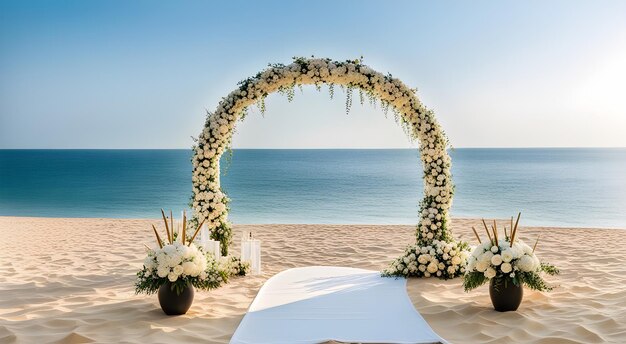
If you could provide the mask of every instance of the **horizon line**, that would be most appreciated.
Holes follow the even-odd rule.
[[[626,146],[534,146],[522,147],[502,146],[498,147],[492,146],[474,146],[454,147],[455,146],[447,148],[451,150],[462,149],[626,149]],[[263,147],[238,147],[231,150],[411,150],[420,149],[417,147],[410,148],[404,147],[350,147],[314,148],[316,147],[302,148],[298,147],[292,148],[279,148],[273,147],[269,148]],[[188,148],[0,148],[1,151],[16,150],[194,150],[190,147]]]

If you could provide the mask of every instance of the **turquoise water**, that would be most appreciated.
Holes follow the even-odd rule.
[[[421,170],[416,150],[235,150],[231,160],[223,158],[222,184],[232,199],[231,219],[236,223],[331,223],[414,224],[417,220],[418,203],[422,193]],[[451,152],[456,193],[452,210],[453,216],[472,217],[507,217],[522,210],[525,225],[543,225],[613,227],[626,228],[626,149],[457,149]],[[157,218],[160,208],[171,209],[177,212],[186,207],[190,193],[191,166],[189,150],[0,150],[0,215],[76,217]]]

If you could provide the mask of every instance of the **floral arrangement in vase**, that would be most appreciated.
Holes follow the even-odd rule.
[[[194,287],[201,290],[209,290],[219,287],[222,283],[227,282],[229,277],[236,275],[245,275],[250,266],[235,257],[225,257],[218,262],[211,253],[205,253],[201,247],[196,245],[194,241],[202,225],[201,222],[191,237],[187,236],[187,223],[186,214],[183,214],[182,226],[179,231],[174,231],[174,220],[171,214],[169,225],[165,214],[162,210],[166,233],[166,240],[162,239],[154,225],[152,226],[159,248],[148,248],[147,256],[144,260],[142,269],[137,273],[137,280],[135,284],[136,293],[154,294],[158,291],[159,301],[164,312],[169,315],[185,314],[190,307],[194,296]]]
[[[510,311],[518,308],[523,296],[523,284],[532,290],[543,291],[549,291],[553,289],[541,276],[542,272],[552,275],[558,274],[559,270],[553,265],[541,262],[535,253],[539,238],[535,242],[532,248],[517,237],[518,226],[521,213],[519,213],[514,226],[512,217],[510,231],[504,226],[504,236],[500,237],[495,219],[490,229],[482,219],[488,239],[484,243],[473,226],[472,228],[479,244],[473,251],[469,257],[463,284],[466,292],[474,289],[490,281],[490,296],[495,309],[499,311]]]

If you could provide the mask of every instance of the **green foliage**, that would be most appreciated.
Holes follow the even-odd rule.
[[[220,225],[211,232],[211,238],[214,240],[220,241],[220,245],[221,253],[224,257],[228,255],[228,248],[232,241],[232,229],[231,225],[227,222],[220,222]]]
[[[475,271],[467,273],[464,277],[463,286],[465,291],[467,292],[476,288],[488,282],[488,279],[483,275],[485,274]]]
[[[500,285],[506,285],[508,283],[512,283],[518,286],[523,285],[527,286],[529,289],[539,291],[550,291],[554,289],[554,286],[548,285],[546,281],[541,277],[540,273],[544,272],[550,275],[555,275],[559,274],[559,270],[553,265],[545,263],[542,263],[538,271],[525,272],[521,271],[515,271],[513,278],[509,274],[505,275],[498,273],[494,278],[494,287],[497,291]],[[468,292],[488,282],[490,280],[482,273],[477,271],[473,271],[467,273],[464,277],[463,286],[465,291]]]
[[[221,279],[216,279],[212,280],[208,279],[202,280],[196,277],[190,277],[180,278],[171,283],[171,288],[178,296],[184,291],[185,287],[189,284],[193,285],[196,289],[203,290],[209,290],[214,289],[227,282],[229,277],[225,271],[219,271],[215,272],[220,276]],[[168,277],[162,278],[155,273],[150,274],[145,267],[137,273],[137,280],[135,284],[135,293],[155,294],[159,290],[161,286],[169,282]]]
[[[349,114],[350,110],[352,106],[353,91],[353,87],[349,85],[346,90],[346,114]]]
[[[551,264],[542,262],[541,265],[541,270],[549,275],[553,275],[551,276],[558,275],[560,272],[560,270],[555,266]]]
[[[159,278],[156,273],[150,274],[145,266],[137,273],[137,280],[135,284],[135,294],[143,293],[148,294],[153,294],[157,292],[161,286],[167,282],[167,278]]]
[[[542,263],[540,267],[537,272],[516,272],[513,282],[517,285],[522,284],[533,290],[540,291],[550,291],[554,289],[554,286],[548,285],[546,281],[540,276],[540,272],[544,272],[550,275],[556,275],[561,272],[553,265],[545,263]]]

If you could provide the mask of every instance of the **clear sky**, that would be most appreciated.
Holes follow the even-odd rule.
[[[202,128],[206,109],[210,110],[242,80],[273,62],[289,63],[292,56],[319,56],[341,60],[363,56],[369,66],[384,73],[389,72],[419,90],[419,97],[434,111],[455,147],[626,146],[626,1],[308,1],[4,1],[0,1],[0,148],[188,148]],[[347,117],[341,93],[331,101],[327,92],[317,93],[311,86],[290,103],[278,95],[269,96],[266,117],[254,111],[238,128],[233,147],[260,148],[411,147],[393,118],[386,118],[380,109],[356,104]]]

